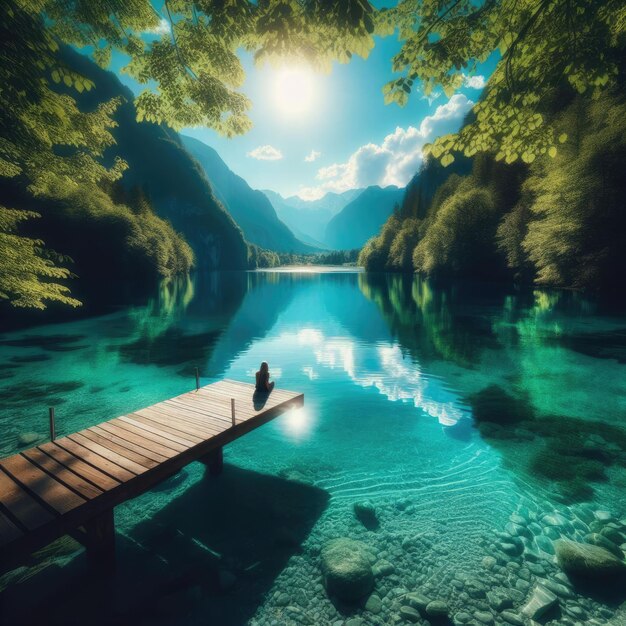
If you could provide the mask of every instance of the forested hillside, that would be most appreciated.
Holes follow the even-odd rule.
[[[116,143],[105,152],[105,159],[111,164],[115,158],[121,158],[129,164],[120,181],[122,187],[127,190],[137,189],[146,197],[160,217],[169,221],[185,238],[194,250],[199,266],[210,269],[229,269],[246,267],[246,247],[241,231],[213,194],[210,184],[203,171],[183,146],[180,136],[168,127],[145,121],[137,122],[132,92],[123,86],[113,73],[103,70],[83,56],[66,51],[70,65],[94,82],[96,89],[75,96],[79,104],[89,109],[113,98],[120,98],[122,103],[113,117],[119,126],[111,131]]]
[[[562,144],[558,150],[547,152],[529,163],[517,162],[508,165],[488,153],[458,159],[446,169],[432,158],[427,161],[419,175],[409,186],[402,206],[386,222],[379,235],[371,239],[362,250],[359,261],[369,270],[415,271],[431,276],[457,276],[497,279],[514,279],[564,287],[610,290],[619,284],[626,268],[626,225],[624,165],[626,158],[626,104],[618,95],[608,95],[601,100],[591,101],[576,97],[552,116]]]
[[[30,160],[31,170],[9,178],[0,178],[0,192],[4,206],[20,208],[14,214],[15,224],[20,223],[20,233],[27,237],[7,244],[17,258],[25,253],[24,247],[46,245],[43,258],[65,266],[58,278],[67,277],[72,296],[64,287],[58,294],[66,303],[76,305],[87,302],[122,302],[152,291],[158,280],[186,272],[194,265],[212,268],[244,268],[247,262],[247,247],[240,230],[212,195],[208,182],[189,154],[183,149],[177,134],[163,126],[137,121],[132,95],[113,74],[99,68],[85,57],[65,47],[57,53],[58,64],[82,77],[83,90],[71,90],[77,106],[70,123],[76,127],[57,140],[64,145],[51,157],[42,151]],[[102,143],[101,165],[81,157],[60,159],[56,170],[55,157],[71,154],[72,132]],[[8,297],[16,303],[43,308],[44,299],[53,295],[36,283],[23,280]],[[109,136],[88,126],[90,120],[105,113],[113,117],[108,129]],[[70,89],[62,81],[55,88],[62,103]],[[97,169],[97,180],[90,179],[89,167]],[[23,89],[36,89],[26,80]]]

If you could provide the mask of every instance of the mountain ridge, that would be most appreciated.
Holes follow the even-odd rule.
[[[326,227],[323,241],[333,249],[352,249],[361,248],[372,236],[376,235],[393,211],[395,206],[401,202],[406,189],[391,185],[384,188],[374,184],[364,190],[329,221]]]
[[[279,217],[271,202],[263,192],[252,189],[246,181],[229,168],[214,148],[195,138],[185,135],[181,135],[182,144],[197,162],[210,182],[215,194],[234,220],[241,228],[247,241],[263,248],[277,252],[306,253],[314,253],[316,248],[301,241]]]

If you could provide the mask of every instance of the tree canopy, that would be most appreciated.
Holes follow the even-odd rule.
[[[560,97],[565,105],[576,94],[595,100],[620,81],[626,14],[624,0],[480,0],[401,0],[390,9],[376,9],[365,0],[165,0],[160,14],[149,0],[5,0],[0,8],[0,178],[20,178],[35,196],[65,199],[79,188],[114,182],[127,165],[119,160],[107,168],[100,157],[112,141],[113,115],[120,102],[113,99],[90,111],[80,111],[72,94],[93,88],[90,81],[62,63],[57,52],[63,44],[85,49],[101,67],[108,67],[114,49],[129,59],[123,70],[146,88],[135,101],[137,118],[174,127],[208,126],[228,136],[246,132],[252,125],[247,115],[250,103],[240,90],[245,77],[238,51],[247,50],[260,63],[284,58],[304,60],[319,70],[329,69],[333,61],[348,62],[354,54],[367,57],[375,42],[374,36],[398,34],[403,46],[389,68],[400,75],[383,88],[386,100],[404,105],[414,88],[427,93],[440,86],[449,96],[462,85],[463,79],[494,53],[500,59],[481,100],[474,108],[475,118],[458,133],[437,139],[430,150],[445,166],[453,161],[455,151],[469,156],[487,150],[508,163],[521,159],[529,164],[540,154],[554,155],[569,136],[556,128],[545,112]],[[42,243],[25,244],[34,282],[41,282],[40,299],[22,298],[0,278],[0,296],[19,304],[63,299],[63,289],[49,285],[66,274],[52,262]],[[19,275],[8,242],[16,241],[19,223],[34,216],[28,213],[15,217],[17,206],[0,209],[0,256],[10,275]]]

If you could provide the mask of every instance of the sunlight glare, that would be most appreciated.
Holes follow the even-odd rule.
[[[295,442],[300,441],[307,438],[312,426],[311,417],[306,411],[304,407],[294,409],[285,414],[281,422],[284,434]]]
[[[272,95],[274,103],[280,113],[286,116],[301,118],[311,111],[316,103],[318,88],[316,76],[312,69],[304,65],[284,66],[277,71],[274,78],[272,88]]]

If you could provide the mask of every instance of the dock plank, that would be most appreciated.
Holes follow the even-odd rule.
[[[38,449],[34,448],[24,452],[23,456],[49,474],[53,476],[67,487],[71,489],[87,499],[91,499],[101,494],[103,490],[90,483]]]
[[[206,440],[206,431],[201,434],[197,430],[192,430],[192,426],[186,427],[178,420],[174,422],[175,426],[172,426],[170,421],[165,418],[161,419],[157,417],[149,417],[132,413],[131,413],[124,417],[132,419],[134,423],[143,424],[148,426],[157,427],[169,433],[179,436],[183,436],[193,440],[195,444]]]
[[[65,437],[55,441],[58,445],[87,463],[94,466],[97,469],[121,482],[126,482],[137,475],[106,458],[70,438]]]
[[[62,448],[53,442],[40,445],[38,449],[42,451],[67,468],[104,491],[110,490],[118,486],[120,482],[109,475],[99,470]]]
[[[221,430],[227,428],[231,425],[230,412],[230,405],[228,408],[228,417],[224,417],[225,407],[220,410],[216,410],[212,406],[204,405],[200,401],[192,402],[185,402],[173,400],[162,403],[166,406],[161,410],[166,410],[176,415],[181,414],[193,419],[202,421]]]
[[[183,433],[179,433],[174,429],[157,424],[151,424],[145,421],[135,420],[130,416],[126,415],[118,418],[115,422],[123,422],[151,433],[188,448],[200,443],[203,439],[200,437],[193,437],[189,435],[183,436]]]
[[[167,458],[162,456],[128,442],[96,426],[81,432],[84,436],[101,445],[139,464],[148,469],[156,466]]]
[[[25,457],[21,455],[15,455],[0,461],[0,466],[27,490],[38,497],[47,505],[60,514],[66,513],[86,502],[86,499],[80,496],[55,479]]]
[[[108,422],[100,425],[101,429],[116,435],[120,438],[146,449],[152,450],[157,453],[168,459],[175,457],[178,451],[154,441],[144,436],[140,433],[138,434],[124,428],[120,424]]]
[[[67,532],[76,536],[112,519],[112,508],[139,495],[194,461],[206,460],[224,446],[294,406],[304,404],[304,395],[282,390],[269,394],[262,405],[254,405],[254,386],[246,383],[220,381],[110,420],[0,460],[0,568],[14,563],[16,558],[40,548]],[[237,424],[233,425],[231,415],[231,398],[235,399]],[[85,539],[88,548],[94,544],[92,536]]]
[[[135,412],[134,415],[142,416],[151,419],[157,419],[162,420],[169,424],[175,423],[179,427],[192,429],[200,434],[206,439],[217,435],[224,431],[224,427],[219,426],[207,419],[200,416],[192,415],[188,415],[171,408],[163,408],[155,406]]]

